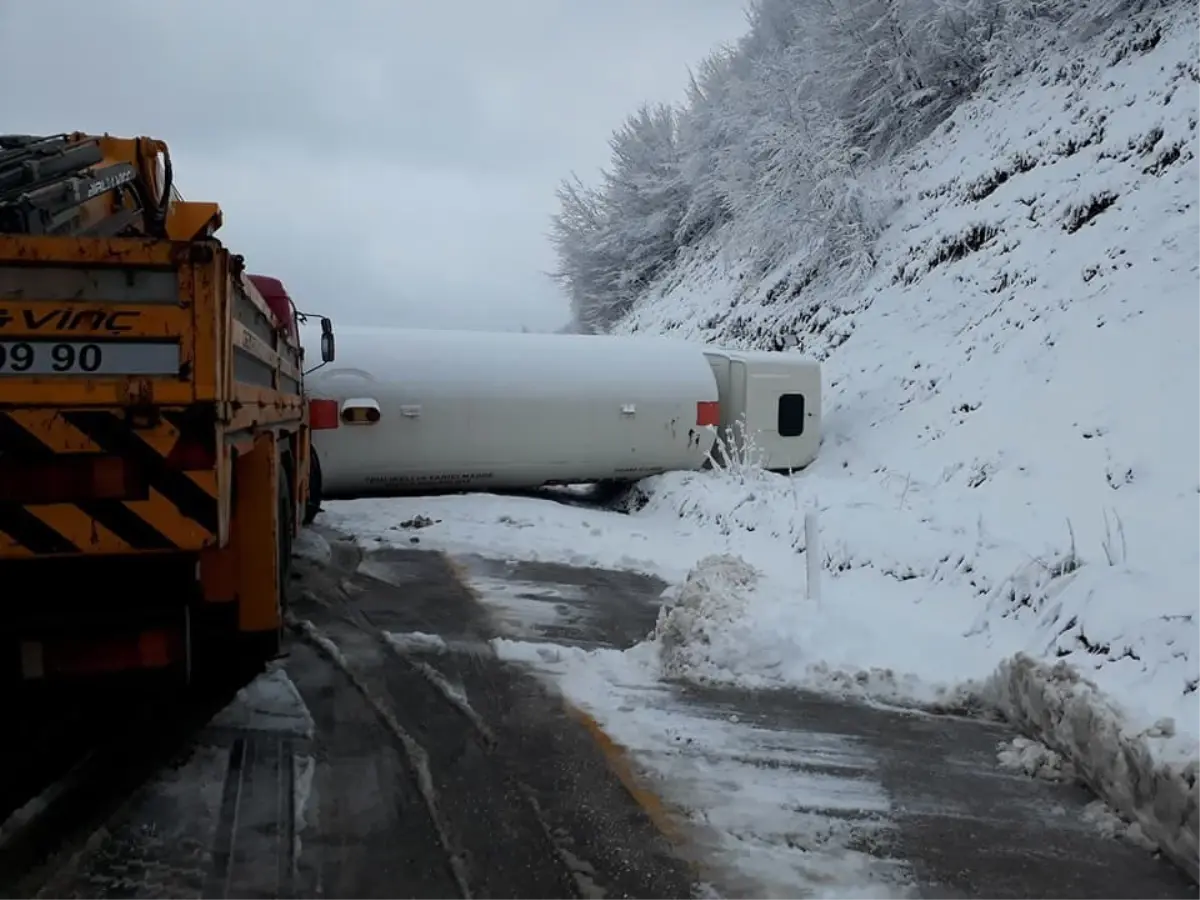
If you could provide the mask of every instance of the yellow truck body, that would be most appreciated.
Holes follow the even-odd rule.
[[[307,496],[310,453],[308,404],[303,391],[303,357],[296,319],[281,322],[236,257],[213,236],[222,219],[217,205],[164,197],[156,234],[145,234],[145,221],[117,235],[93,235],[93,223],[126,212],[127,196],[88,202],[68,233],[0,233],[0,586],[0,672],[19,681],[132,669],[174,669],[193,679],[247,653],[260,661],[279,646],[289,552]],[[167,152],[159,141],[99,138],[106,162],[132,160],[151,193],[155,188],[153,167]]]

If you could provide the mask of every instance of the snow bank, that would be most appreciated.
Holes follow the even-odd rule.
[[[732,535],[742,530],[780,542],[774,571],[762,572],[729,555],[702,559],[680,587],[668,591],[655,635],[665,674],[671,677],[757,686],[786,684],[877,701],[959,710],[996,709],[1061,759],[1037,754],[1034,741],[1010,749],[1005,759],[1023,769],[1073,772],[1195,877],[1197,853],[1196,632],[1189,613],[1196,600],[1176,583],[1178,610],[1170,616],[1162,604],[1130,603],[1130,597],[1153,597],[1154,574],[1084,558],[1068,543],[1032,559],[1015,543],[962,540],[970,531],[945,527],[936,508],[915,519],[875,499],[822,505],[825,582],[822,604],[805,601],[796,550],[802,551],[805,479],[744,472],[667,475],[644,487],[642,515],[676,514]]]
[[[1038,741],[1022,737],[1016,737],[1008,741],[1001,742],[997,749],[997,761],[1002,768],[1050,781],[1072,781],[1076,775],[1073,765],[1060,754]]]
[[[1194,879],[1200,878],[1200,821],[1198,817],[1198,765],[1193,742],[1190,759],[1172,752],[1182,748],[1168,742],[1175,736],[1174,723],[1166,719],[1148,730],[1130,731],[1127,716],[1076,670],[1062,662],[1049,666],[1022,654],[1002,664],[984,688],[985,696],[999,707],[1011,721],[1070,759],[1087,784],[1123,817],[1140,826],[1140,831]]]
[[[698,668],[713,668],[727,671],[730,663],[734,665],[733,672],[744,673],[745,667],[740,659],[731,660],[720,650],[745,645],[743,627],[756,621],[748,616],[751,592],[758,584],[759,572],[738,557],[726,554],[703,558],[675,594],[675,604],[661,607],[654,635],[661,650],[663,671],[670,676],[684,675]]]
[[[1158,846],[1146,837],[1140,825],[1136,822],[1130,823],[1120,818],[1102,800],[1094,800],[1083,809],[1082,818],[1108,837],[1125,839],[1149,851],[1158,851]]]
[[[681,585],[668,588],[650,643],[656,648],[663,676],[702,683],[725,683],[751,687],[800,687],[842,696],[906,706],[962,707],[973,699],[957,685],[969,654],[959,654],[951,633],[923,627],[919,621],[906,624],[875,611],[816,606],[804,599],[803,582],[779,572],[768,574],[729,553],[702,558]],[[930,647],[943,645],[941,655],[929,654]],[[888,640],[907,634],[912,640]]]
[[[218,727],[287,733],[310,738],[314,735],[315,724],[310,712],[294,683],[281,667],[273,666],[240,689],[233,700],[211,720],[211,724]]]
[[[327,541],[321,534],[310,528],[303,528],[295,537],[292,549],[294,557],[302,558],[321,566],[326,566],[330,564],[332,559],[332,549]]]

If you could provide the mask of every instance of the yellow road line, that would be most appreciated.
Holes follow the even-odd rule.
[[[654,827],[679,849],[686,843],[679,823],[664,801],[646,785],[631,759],[627,748],[615,741],[592,715],[571,703],[564,697],[562,702],[566,713],[583,727],[602,753],[609,769],[619,780],[627,792],[642,809]],[[446,552],[440,552],[445,564],[460,586],[485,607],[487,603],[471,583],[471,576],[466,566]]]
[[[642,777],[638,774],[627,749],[612,738],[592,715],[572,704],[564,698],[563,702],[568,715],[581,724],[602,752],[609,767],[658,830],[673,843],[682,844],[682,835],[676,819],[669,810],[665,802],[652,790],[647,787]]]

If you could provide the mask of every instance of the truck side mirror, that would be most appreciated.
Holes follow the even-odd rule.
[[[331,321],[328,317],[321,317],[321,336],[320,347],[322,362],[327,363],[332,362],[335,358],[335,341]]]

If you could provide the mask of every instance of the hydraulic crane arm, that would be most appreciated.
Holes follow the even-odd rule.
[[[218,204],[182,202],[174,188],[170,154],[164,142],[146,138],[123,139],[74,133],[47,137],[18,135],[0,136],[0,233],[89,237],[143,236],[186,241],[210,238],[221,225],[221,212]]]

